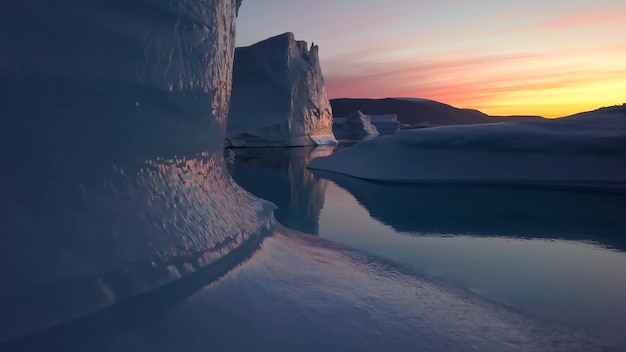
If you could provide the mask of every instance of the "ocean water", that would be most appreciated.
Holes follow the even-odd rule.
[[[509,188],[457,185],[420,185],[375,183],[335,174],[307,170],[303,165],[324,151],[293,148],[248,152],[240,149],[231,170],[236,181],[251,192],[277,204],[276,218],[283,224],[416,269],[476,294],[488,300],[541,319],[582,327],[616,336],[626,336],[626,217],[626,195],[575,190],[558,190],[543,188]]]
[[[417,226],[400,231],[393,227],[393,222],[385,223],[377,219],[347,191],[331,182],[327,185],[326,203],[320,214],[320,236],[423,270],[433,275],[447,280],[489,299],[538,316],[588,327],[610,330],[619,335],[626,333],[626,253],[620,247],[600,238],[584,238],[574,234],[570,237],[560,233],[529,232],[525,234],[503,228],[499,231],[479,234],[469,231],[453,232],[443,226],[458,220],[451,213],[447,223],[444,219],[440,230],[434,229],[434,223],[428,231]],[[415,199],[407,199],[397,206],[412,207]],[[573,215],[569,221],[575,222]]]

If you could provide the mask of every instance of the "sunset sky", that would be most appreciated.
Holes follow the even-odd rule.
[[[491,115],[532,114],[554,117],[626,102],[626,0],[441,0],[437,1],[415,0],[376,1],[372,0],[243,0],[237,24],[237,46],[245,46],[287,31],[294,32],[296,39],[319,45],[321,62],[329,98],[350,97],[360,98],[413,97],[433,99],[459,107],[478,109]]]

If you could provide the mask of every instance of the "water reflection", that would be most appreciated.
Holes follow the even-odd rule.
[[[314,228],[319,236],[420,269],[493,300],[537,316],[613,332],[617,335],[626,335],[626,278],[623,273],[626,269],[626,241],[623,236],[626,231],[626,198],[623,194],[591,193],[535,188],[507,188],[452,185],[422,185],[375,183],[341,175],[314,171],[312,176],[304,170],[296,170],[306,162],[298,162],[297,155],[292,154],[281,162],[279,156],[285,149],[251,155],[241,163],[249,166],[237,169],[234,177],[246,188],[279,204],[283,209],[280,221],[293,227],[306,222],[305,228]],[[305,196],[310,188],[292,187],[299,182],[290,183],[288,173],[305,176],[313,183],[322,184],[307,206]],[[315,209],[315,217],[294,211],[292,199],[298,199],[300,209],[308,207]],[[270,194],[275,190],[283,190],[283,198]],[[264,183],[255,185],[256,181],[264,178]],[[289,192],[303,192],[297,197]],[[276,156],[269,159],[264,153]]]
[[[596,242],[622,250],[626,249],[626,201],[626,195],[619,193],[602,193],[522,187],[517,188],[435,184],[431,185],[382,183],[367,181],[343,175],[314,170],[316,176],[329,179],[348,191],[369,211],[369,215],[400,232],[428,235],[436,234],[448,235],[503,236],[526,238],[561,238]]]
[[[613,331],[617,336],[626,336],[626,253],[600,245],[577,240],[521,237],[514,238],[506,234],[484,236],[456,234],[420,233],[397,232],[394,228],[371,217],[367,209],[357,202],[353,195],[333,182],[328,182],[325,205],[320,216],[320,236],[365,251],[399,262],[407,264],[471,290],[489,299],[500,302],[537,316],[594,328]]]
[[[333,146],[319,146],[315,147],[273,148],[233,149],[226,153],[235,153],[229,166],[232,176],[238,184],[256,196],[271,201],[279,207],[275,212],[276,219],[285,226],[310,234],[318,234],[319,215],[324,203],[324,198],[326,187],[326,180],[315,178],[306,166],[313,158],[327,156],[333,152]]]

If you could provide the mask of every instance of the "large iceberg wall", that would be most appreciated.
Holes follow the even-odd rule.
[[[318,47],[312,44],[309,48],[306,42],[295,40],[293,33],[287,33],[264,40],[249,47],[236,48],[233,76],[233,84],[227,132],[226,145],[238,147],[283,146],[295,146],[336,144],[332,129],[332,111],[325,89],[325,85],[319,61]]]
[[[212,263],[270,225],[272,205],[252,196],[235,184],[225,168],[222,153],[230,91],[234,41],[235,17],[239,0],[188,0],[32,0],[0,2],[0,158],[3,164],[0,171],[0,343],[66,321],[165,284]]]

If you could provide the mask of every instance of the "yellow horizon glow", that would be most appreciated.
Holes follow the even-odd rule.
[[[558,118],[603,107],[626,104],[626,97],[622,93],[626,92],[626,81],[618,78],[586,82],[564,87],[530,90],[522,90],[511,93],[492,102],[486,102],[478,106],[469,106],[490,115],[537,115],[549,118]]]
[[[356,72],[348,71],[346,75],[334,74],[327,78],[327,89],[330,98],[350,97],[362,98],[410,97],[431,99],[457,107],[476,109],[490,115],[536,115],[548,118],[562,117],[607,106],[620,105],[626,102],[626,62],[620,59],[626,56],[626,47],[600,49],[591,52],[524,54],[496,55],[476,58],[451,55],[444,59],[435,58],[418,64],[406,64],[402,62],[381,62],[379,71],[372,70],[363,76],[358,76],[359,67],[352,67]],[[379,87],[389,87],[384,90]]]
[[[555,117],[626,103],[626,2],[614,0],[578,1],[568,0],[539,1],[533,0],[519,2],[491,0],[475,2],[455,0],[430,1],[398,0],[391,7],[387,2],[368,0],[281,2],[277,0],[268,0],[261,2],[251,2],[242,8],[237,25],[237,40],[240,45],[246,45],[289,30],[299,39],[316,43],[319,47],[320,61],[329,98],[365,98],[410,97],[430,99],[462,108],[474,108],[493,115],[535,115]],[[282,11],[273,11],[271,4],[280,7]]]

